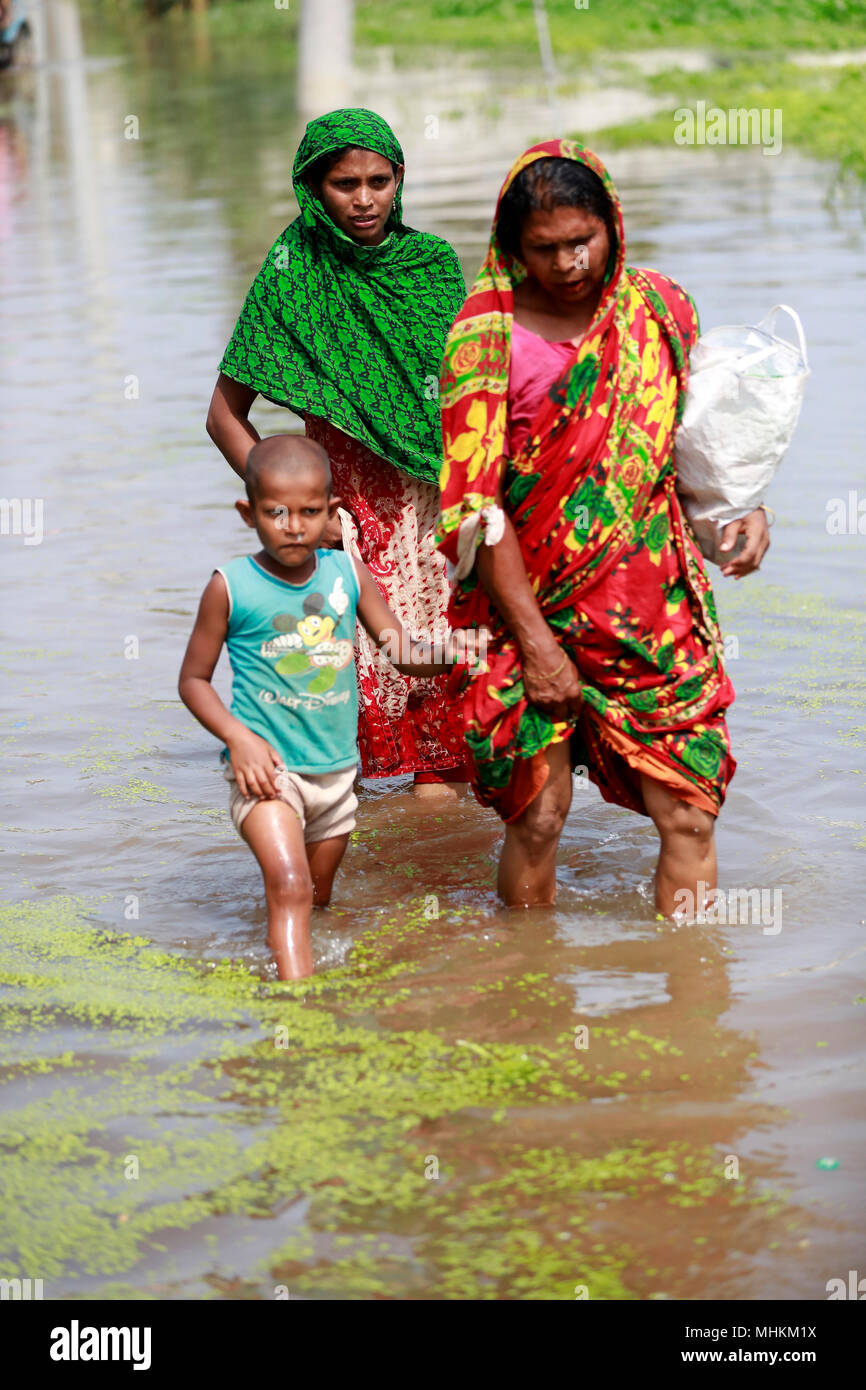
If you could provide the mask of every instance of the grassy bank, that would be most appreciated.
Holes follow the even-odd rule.
[[[715,48],[727,52],[747,50],[765,52],[816,47],[839,49],[866,42],[866,21],[861,0],[715,0],[585,0],[586,8],[578,8],[578,0],[545,0],[554,51],[563,56],[603,50],[683,45]],[[533,0],[356,0],[356,39],[360,45],[387,46],[397,49],[471,48],[522,61],[537,42]],[[275,24],[295,26],[300,4],[292,3],[287,10],[276,10],[272,0],[209,0],[207,23],[227,33],[273,35]],[[90,0],[91,8],[145,19],[156,10],[161,19],[184,10],[183,0]]]
[[[587,9],[578,9],[574,0],[545,0],[554,52],[563,56],[606,50],[680,45],[758,51],[813,47],[844,48],[864,41],[864,12],[860,0],[711,0],[587,0]],[[408,41],[405,35],[423,36],[428,45],[470,46],[526,58],[527,47],[536,44],[533,0],[357,0],[358,34],[360,42],[399,44]]]
[[[619,125],[602,132],[599,141],[619,147],[641,144],[671,145],[675,124],[674,111],[682,107],[694,108],[698,100],[725,110],[733,108],[765,108],[782,111],[782,147],[797,147],[821,159],[835,163],[843,173],[866,179],[866,81],[862,67],[804,69],[788,63],[759,64],[742,60],[731,67],[697,74],[677,70],[667,71],[647,80],[649,88],[670,99],[667,109],[650,118]]]

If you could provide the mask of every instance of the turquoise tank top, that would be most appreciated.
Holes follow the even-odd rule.
[[[305,584],[293,584],[270,575],[250,556],[239,558],[218,569],[228,588],[230,610],[226,643],[233,673],[231,713],[243,724],[269,742],[291,771],[316,775],[348,768],[358,762],[357,730],[358,704],[354,651],[356,613],[360,590],[352,559],[341,550],[318,549],[314,573]]]

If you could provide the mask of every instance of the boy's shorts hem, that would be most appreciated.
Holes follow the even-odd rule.
[[[358,803],[354,788],[357,765],[353,764],[346,768],[323,774],[309,774],[290,771],[282,765],[276,769],[277,796],[294,810],[301,823],[306,844],[349,834],[356,826],[355,813]],[[236,830],[242,835],[242,826],[248,814],[263,798],[253,796],[245,797],[238,786],[231,764],[227,762],[224,766],[224,775],[230,786],[230,815]]]

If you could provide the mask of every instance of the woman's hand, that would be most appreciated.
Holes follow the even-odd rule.
[[[341,520],[337,508],[343,506],[341,497],[333,497],[331,501],[332,511],[327,523],[320,542],[321,548],[334,548],[343,549],[343,534]],[[361,532],[356,517],[350,511],[349,516],[354,524],[357,536],[360,537]]]
[[[321,548],[342,548],[342,529],[339,516],[335,514],[334,516],[330,517],[326,525],[320,541]]]
[[[242,796],[272,799],[278,795],[276,769],[282,766],[282,759],[265,740],[250,730],[243,728],[227,738],[227,747],[230,755],[232,768]]]
[[[534,657],[524,657],[523,666],[524,691],[529,702],[550,715],[557,723],[579,713],[582,705],[582,690],[576,667],[566,653],[558,647],[559,656],[552,662]]]
[[[343,536],[341,519],[336,508],[329,517],[320,541],[320,547],[325,548],[343,548]],[[339,503],[341,499],[337,498],[334,503]]]
[[[745,535],[745,543],[741,551],[737,556],[722,567],[721,571],[724,576],[733,575],[738,579],[759,569],[761,561],[770,545],[769,530],[766,514],[763,508],[758,508],[739,520],[730,522],[723,530],[721,550],[733,549],[739,535]]]

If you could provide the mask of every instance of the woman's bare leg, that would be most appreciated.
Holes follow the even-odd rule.
[[[308,863],[302,828],[298,815],[281,799],[259,801],[244,819],[241,829],[242,836],[250,846],[262,870],[268,911],[268,943],[276,961],[278,976],[281,980],[304,978],[313,972],[310,932],[310,917],[313,900],[313,881]]]
[[[465,794],[469,786],[468,782],[434,783],[413,783],[412,790],[413,796],[418,799],[445,802],[458,800]]]
[[[552,905],[555,899],[555,859],[561,833],[571,803],[572,781],[568,741],[550,746],[546,751],[549,770],[548,778],[540,793],[521,816],[506,827],[505,843],[499,863],[498,892],[507,906],[539,906]]]
[[[715,816],[679,799],[661,783],[652,778],[641,774],[641,787],[646,807],[660,835],[661,845],[655,877],[655,900],[658,910],[668,917],[681,909],[682,899],[676,900],[677,893],[687,889],[696,913],[705,906],[707,897],[714,893],[717,882],[717,862],[714,838]]]
[[[427,780],[432,774],[424,773],[416,773],[412,788],[413,796],[420,800],[428,800],[451,801],[460,799],[467,793],[470,784],[468,778],[471,774],[471,765],[467,760],[463,765],[448,769],[436,774],[437,780]]]

